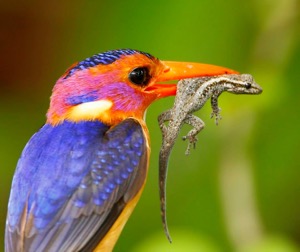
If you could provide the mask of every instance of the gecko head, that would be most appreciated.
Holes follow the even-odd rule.
[[[241,75],[236,75],[236,77],[232,75],[231,74],[230,81],[228,81],[228,83],[229,85],[227,90],[225,91],[235,94],[258,94],[262,93],[263,90],[262,89],[254,80],[251,74],[243,74]]]

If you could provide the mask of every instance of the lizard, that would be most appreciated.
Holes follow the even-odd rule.
[[[162,132],[162,136],[163,138],[159,156],[159,186],[160,200],[161,216],[165,233],[169,241],[172,242],[167,225],[166,210],[166,180],[169,156],[177,138],[180,130],[184,123],[191,125],[193,127],[183,139],[189,141],[187,149],[185,153],[187,155],[189,154],[191,145],[195,147],[197,140],[197,135],[205,126],[204,122],[192,113],[199,110],[203,107],[207,100],[211,99],[211,107],[212,109],[211,118],[215,117],[216,126],[221,118],[220,113],[220,109],[218,106],[218,98],[224,91],[235,94],[259,94],[262,92],[262,88],[256,83],[251,74],[227,74],[229,75],[224,75],[187,79],[180,80],[177,85],[177,92],[175,98],[174,106],[170,109],[160,114],[158,118],[159,126]],[[168,127],[164,123],[168,121]]]

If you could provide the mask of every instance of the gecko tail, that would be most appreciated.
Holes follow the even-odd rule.
[[[159,184],[160,204],[162,222],[165,234],[169,242],[172,243],[172,239],[170,235],[167,222],[166,209],[166,190],[167,172],[169,156],[171,151],[171,149],[165,148],[162,147],[160,151],[159,160]]]

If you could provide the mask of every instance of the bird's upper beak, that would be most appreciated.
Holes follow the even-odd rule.
[[[206,76],[212,76],[226,74],[238,74],[238,72],[224,67],[207,64],[198,63],[182,62],[165,61],[161,61],[164,67],[163,72],[158,76],[155,84],[147,87],[145,91],[149,91],[157,93],[161,97],[165,97],[169,96],[176,95],[176,91],[177,87],[176,84],[164,84],[158,83],[164,81],[179,80],[189,78],[201,77]]]

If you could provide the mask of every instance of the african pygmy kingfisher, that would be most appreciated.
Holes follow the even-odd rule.
[[[147,53],[129,49],[122,49],[97,54],[73,65],[59,78],[54,87],[45,125],[31,138],[25,147],[17,165],[12,184],[6,224],[5,252],[40,251],[111,251],[142,193],[147,175],[150,151],[148,130],[144,118],[145,111],[150,104],[158,99],[176,94],[176,84],[162,84],[161,81],[177,80],[186,78],[234,73],[235,71],[218,66],[196,63],[175,62],[161,61]]]

